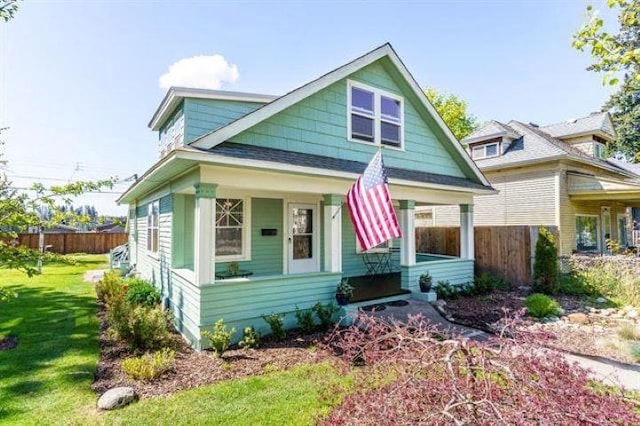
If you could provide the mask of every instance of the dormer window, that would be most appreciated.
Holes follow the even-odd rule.
[[[606,146],[605,144],[601,142],[596,140],[597,136],[594,136],[593,149],[593,154],[595,158],[605,159],[605,152]],[[597,138],[600,139],[602,138]]]
[[[361,142],[403,149],[403,99],[391,93],[355,82],[349,80],[348,87],[348,140],[356,142]]]
[[[499,142],[495,142],[478,146],[474,146],[472,149],[472,159],[476,160],[479,159],[483,159],[498,156],[499,152]]]

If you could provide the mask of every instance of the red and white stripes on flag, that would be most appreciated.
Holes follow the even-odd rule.
[[[347,194],[347,202],[351,219],[361,248],[365,251],[377,246],[391,239],[401,237],[401,232],[391,199],[388,186],[388,176],[383,164],[382,153],[378,151],[365,170],[363,174],[354,184]]]

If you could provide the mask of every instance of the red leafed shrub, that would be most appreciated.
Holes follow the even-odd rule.
[[[361,315],[353,326],[342,330],[336,329],[327,342],[327,346],[342,358],[344,368],[357,369],[357,392],[350,395],[323,420],[324,424],[343,425],[419,424],[432,425],[494,425],[498,424],[519,425],[542,424],[564,425],[591,424],[603,425],[640,424],[640,418],[633,404],[617,397],[597,393],[589,388],[589,379],[585,370],[567,363],[560,354],[544,349],[535,342],[546,337],[512,332],[483,343],[455,338],[447,338],[419,316],[411,317],[406,324],[391,324],[369,316]],[[505,324],[512,330],[517,319]]]

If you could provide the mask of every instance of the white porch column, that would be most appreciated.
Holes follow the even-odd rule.
[[[195,202],[194,245],[194,268],[196,285],[200,285],[214,282],[215,262],[215,201],[217,184],[195,184]]]
[[[473,204],[460,204],[460,257],[464,259],[474,259],[474,235],[473,212]]]
[[[324,272],[342,272],[342,214],[341,210],[342,206],[342,196],[334,194],[323,194],[324,206]]]
[[[400,200],[400,218],[399,218],[402,235],[400,250],[400,264],[403,266],[412,266],[416,264],[415,230],[415,200]]]

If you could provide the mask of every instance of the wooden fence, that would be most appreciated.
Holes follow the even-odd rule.
[[[129,236],[125,233],[52,233],[44,235],[44,242],[45,246],[50,246],[48,250],[59,254],[80,253],[96,254],[107,253],[113,248],[126,243]],[[38,249],[39,234],[18,234],[19,244],[29,247],[33,249]]]
[[[487,273],[500,277],[514,284],[530,284],[532,280],[532,269],[539,226],[482,226],[474,228],[475,260],[476,274]],[[459,256],[460,250],[460,232],[458,227],[421,227],[416,229],[416,248],[417,252]],[[557,236],[557,230],[553,227],[546,227],[553,233]]]

